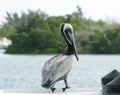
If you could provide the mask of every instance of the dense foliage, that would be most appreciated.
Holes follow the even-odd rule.
[[[78,5],[77,7],[78,11],[64,16],[49,16],[45,13],[40,11],[41,10],[36,11],[32,11],[30,10],[26,13],[22,12],[20,17],[17,13],[12,14],[8,13],[7,14],[6,18],[7,22],[3,24],[3,25],[0,29],[0,37],[7,37],[12,40],[12,45],[11,45],[7,48],[6,49],[6,53],[10,53],[29,54],[42,54],[59,53],[63,52],[66,46],[66,43],[65,43],[60,31],[60,26],[61,24],[66,22],[72,24],[73,27],[75,32],[75,37],[76,43],[78,50],[79,53],[83,53],[102,54],[116,54],[120,53],[120,44],[119,46],[120,38],[120,25],[116,23],[107,23],[101,20],[97,21],[94,21],[90,19],[86,19],[83,15],[83,14],[81,10]]]

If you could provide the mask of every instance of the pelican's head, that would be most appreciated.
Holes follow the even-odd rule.
[[[79,60],[76,47],[74,37],[73,29],[72,25],[71,25],[67,23],[63,23],[61,26],[61,30],[62,34],[66,41],[69,46],[71,46],[75,55],[77,60]]]

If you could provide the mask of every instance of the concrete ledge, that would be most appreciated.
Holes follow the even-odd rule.
[[[36,94],[43,95],[48,95],[52,94],[57,95],[67,95],[65,94],[70,95],[101,95],[101,89],[99,88],[71,88],[73,89],[69,89],[64,92],[63,93],[62,89],[55,89],[57,90],[53,93],[54,92],[50,92],[52,91],[48,89],[6,89],[0,90],[0,94],[7,95],[13,95],[18,94],[21,95],[19,94],[24,95],[31,95],[29,94],[36,95]]]

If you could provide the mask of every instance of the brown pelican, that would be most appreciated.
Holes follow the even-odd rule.
[[[74,38],[73,29],[71,25],[67,23],[63,23],[61,26],[61,32],[64,38],[67,43],[67,48],[63,54],[54,56],[54,57],[49,60],[45,63],[43,68],[42,69],[42,82],[41,86],[45,88],[50,88],[52,91],[53,93],[55,89],[54,87],[55,83],[61,80],[64,80],[65,86],[65,88],[63,88],[63,92],[64,91],[68,88],[69,88],[67,82],[67,76],[70,71],[72,67],[73,60],[74,54],[77,59],[78,60],[79,60],[78,58],[77,51]]]

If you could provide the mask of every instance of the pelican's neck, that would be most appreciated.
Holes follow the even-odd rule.
[[[69,43],[67,47],[67,48],[63,54],[65,55],[69,55],[73,54],[73,49],[71,45]]]

